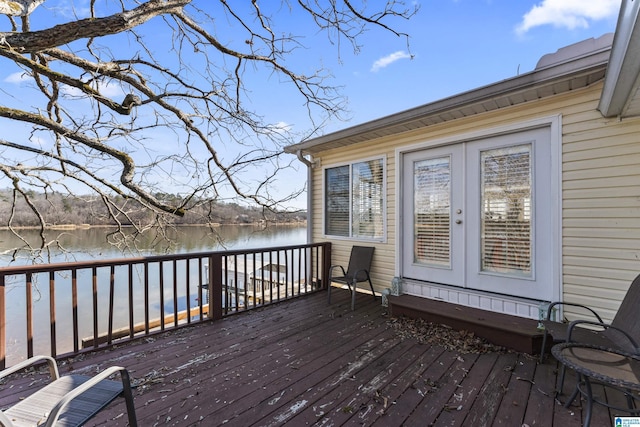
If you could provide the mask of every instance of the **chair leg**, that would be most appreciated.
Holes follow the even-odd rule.
[[[372,291],[373,298],[375,299],[376,297],[375,291],[372,284],[371,280],[369,279],[368,281],[371,289]]]
[[[328,283],[328,305],[332,304],[331,303],[331,294],[332,282],[332,278],[331,274],[329,274]]]
[[[559,385],[559,389],[557,390],[557,394],[560,395],[563,393],[564,383],[564,382],[566,375],[566,366],[563,364],[561,368],[561,371]]]
[[[544,361],[544,356],[546,348],[546,344],[548,333],[548,332],[545,327],[545,330],[543,336],[542,345],[540,355],[540,363],[543,363]]]
[[[125,370],[121,372],[121,378],[123,385],[123,396],[125,400],[127,411],[128,418],[129,422],[129,427],[138,427],[137,420],[133,398],[133,394],[131,389],[129,372]]]
[[[581,374],[577,374],[576,386],[570,397],[567,400],[564,405],[565,408],[569,408],[573,402],[580,392],[579,386],[580,382],[581,384],[582,378]],[[562,375],[564,378],[564,370],[562,371]],[[561,388],[560,392],[561,394],[562,390]],[[563,367],[564,368],[564,364]]]
[[[356,286],[355,283],[352,289],[351,288],[352,294],[351,310],[353,311],[355,310],[355,306],[356,292]]]

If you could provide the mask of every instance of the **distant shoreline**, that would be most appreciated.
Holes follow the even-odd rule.
[[[59,224],[57,225],[49,225],[45,226],[45,230],[57,231],[72,230],[83,230],[95,228],[114,228],[119,226],[111,224],[100,224],[96,225],[86,224]],[[174,224],[170,227],[210,227],[233,226],[257,226],[264,225],[264,222],[254,222],[250,223],[221,223],[199,224]],[[12,229],[17,230],[37,230],[42,227],[36,226],[16,226],[12,227],[4,226],[0,226],[0,231],[8,231]],[[276,226],[296,226],[305,225],[307,221],[295,221],[293,222],[268,222],[269,225]],[[126,227],[124,228],[134,227],[131,225],[122,225],[119,227]]]

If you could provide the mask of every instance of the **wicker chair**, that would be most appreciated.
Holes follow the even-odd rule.
[[[35,356],[0,372],[0,379],[36,364],[47,362],[52,381],[44,387],[23,399],[11,407],[0,412],[0,424],[6,427],[29,426],[57,426],[69,427],[82,425],[106,406],[119,395],[123,394],[126,402],[129,426],[136,427],[137,423],[129,376],[127,370],[121,367],[110,367],[94,377],[89,377],[81,375],[71,375],[60,377],[56,362],[51,356]],[[111,375],[120,373],[121,382],[107,379]]]
[[[351,309],[355,310],[356,287],[358,282],[368,282],[375,299],[376,296],[370,277],[370,270],[374,251],[374,247],[353,246],[351,252],[348,266],[346,271],[341,265],[332,265],[329,272],[328,303],[331,304],[331,293],[332,283],[337,283],[346,284],[352,293]],[[340,268],[343,276],[333,276],[333,272],[335,268]]]

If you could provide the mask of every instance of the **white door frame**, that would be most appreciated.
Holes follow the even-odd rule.
[[[541,296],[540,300],[559,300],[562,292],[562,228],[561,165],[562,144],[561,127],[561,115],[554,115],[508,125],[484,129],[421,142],[400,147],[395,150],[396,174],[395,184],[396,204],[395,208],[396,216],[395,269],[395,275],[400,275],[402,265],[403,231],[403,208],[404,200],[402,170],[403,155],[410,152],[474,140],[509,134],[542,127],[548,127],[550,131],[551,162],[550,166],[551,184],[550,192],[552,203],[551,218],[549,226],[553,229],[551,265],[547,266],[552,269],[553,282],[548,294]],[[406,293],[422,295],[418,288],[405,287]],[[479,293],[476,291],[468,290],[469,293]]]

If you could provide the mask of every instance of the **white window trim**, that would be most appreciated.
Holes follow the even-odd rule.
[[[334,240],[365,242],[372,242],[385,243],[387,240],[387,202],[388,198],[387,177],[387,172],[388,168],[386,155],[380,155],[363,158],[360,158],[350,161],[335,163],[322,166],[322,234],[323,238]],[[382,186],[383,190],[382,223],[383,232],[381,237],[373,238],[346,236],[337,236],[326,233],[326,192],[327,188],[326,179],[326,170],[349,165],[350,189],[352,174],[351,166],[355,164],[367,162],[373,160],[382,160],[383,166],[383,179]],[[350,206],[349,215],[350,234],[351,232],[352,210]],[[351,205],[351,192],[349,199]]]

